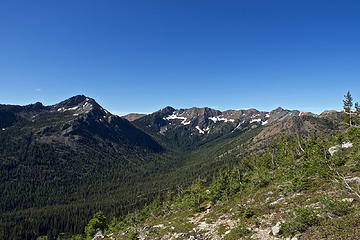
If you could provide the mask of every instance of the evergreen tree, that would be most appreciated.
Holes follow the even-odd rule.
[[[87,236],[88,239],[91,239],[99,230],[103,231],[108,229],[108,226],[106,218],[103,213],[102,211],[98,211],[89,222],[89,223],[85,228],[85,232]]]
[[[241,184],[241,173],[239,168],[238,167],[234,167],[231,172],[229,178],[229,184],[230,194],[236,194],[239,190],[240,192]]]
[[[204,187],[202,183],[200,178],[198,178],[193,184],[190,190],[190,197],[189,199],[191,208],[195,211],[199,211],[201,203],[204,201],[205,197]]]
[[[345,99],[343,100],[344,106],[343,106],[345,113],[349,115],[349,119],[346,119],[345,121],[349,120],[349,125],[352,126],[352,113],[353,99],[350,93],[350,92],[349,90],[345,96],[344,94]]]
[[[355,114],[354,119],[355,117],[354,121],[355,125],[359,125],[360,123],[360,118],[359,120],[360,113],[360,109],[359,104],[357,101],[354,106],[355,108]]]

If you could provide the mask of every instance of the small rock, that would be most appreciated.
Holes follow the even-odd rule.
[[[271,203],[270,204],[270,205],[274,205],[279,203],[280,202],[284,200],[284,199],[282,196],[281,198]]]
[[[301,236],[301,234],[299,233],[297,234],[293,237],[292,236],[291,240],[298,240]]]
[[[343,148],[349,148],[353,147],[353,144],[349,141],[344,143],[340,146]]]
[[[281,229],[280,224],[282,223],[278,222],[275,226],[273,226],[271,230],[272,230],[272,234],[275,236],[279,235],[280,231],[280,227]]]
[[[94,236],[92,240],[101,239],[99,238],[104,238],[104,236],[102,232],[103,231],[98,231]]]
[[[341,200],[344,202],[348,202],[352,203],[354,200],[354,198],[345,198]]]
[[[128,228],[125,232],[121,233],[121,235],[125,235],[131,231],[132,230],[131,226],[130,228]]]
[[[159,225],[154,225],[153,228],[164,228],[164,224],[157,224]]]
[[[232,230],[229,230],[225,232],[225,235],[229,234],[231,231]]]
[[[202,222],[198,225],[198,229],[201,230],[205,230],[207,228],[208,224],[206,222]]]
[[[300,238],[302,234],[300,233],[297,234],[293,237],[296,237],[296,239]]]
[[[174,230],[176,228],[173,226],[171,226],[171,229]]]
[[[346,182],[353,182],[360,185],[360,177],[352,177],[354,178],[345,179]]]
[[[336,145],[332,147],[331,146],[328,150],[331,156],[340,149],[343,148],[349,148],[353,147],[353,144],[352,143],[348,141],[348,142],[343,143],[340,145]]]
[[[251,203],[255,201],[253,198],[251,198],[247,200],[247,203]]]

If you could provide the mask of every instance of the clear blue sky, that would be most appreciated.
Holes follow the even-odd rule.
[[[122,1],[118,0],[95,1],[89,0],[1,0],[0,5],[0,103],[17,104],[27,104],[40,101],[48,106],[76,94],[84,94],[94,98],[107,109],[119,114],[131,112],[152,112],[168,105],[179,108],[208,106],[222,110],[254,107],[260,110],[270,110],[279,106],[306,111],[319,112],[325,109],[341,109],[343,96],[349,88],[356,100],[360,100],[360,1],[274,0],[221,1],[171,0]]]

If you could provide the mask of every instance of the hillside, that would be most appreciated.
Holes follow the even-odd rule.
[[[136,120],[142,117],[146,116],[146,114],[132,113],[122,116],[124,118],[131,122]]]
[[[106,239],[201,239],[205,240],[216,239],[266,239],[270,240],[281,239],[358,239],[360,235],[360,187],[359,183],[360,169],[359,155],[360,151],[360,129],[350,129],[345,132],[334,137],[324,138],[314,136],[299,146],[298,142],[285,137],[279,137],[275,144],[268,148],[265,154],[257,155],[241,160],[232,167],[224,168],[216,174],[211,183],[207,185],[200,177],[189,189],[183,189],[176,193],[170,193],[165,194],[140,210],[122,218],[108,222],[104,234]],[[90,221],[87,232],[94,233],[102,228],[93,229]]]
[[[114,213],[119,214],[127,209],[126,205],[135,205],[139,203],[134,201],[140,192],[146,197],[138,202],[145,201],[152,192],[152,188],[143,184],[136,190],[138,185],[153,172],[160,172],[169,169],[162,166],[165,160],[169,163],[173,162],[166,156],[163,148],[148,135],[139,130],[126,120],[111,114],[100,106],[92,99],[82,96],[76,96],[52,106],[44,106],[40,103],[24,106],[0,105],[1,130],[0,137],[0,171],[1,175],[0,188],[1,233],[2,239],[34,239],[36,235],[47,233],[56,235],[61,231],[76,232],[81,231],[92,210],[101,206],[111,208]],[[150,183],[154,181],[153,174],[149,179]],[[119,207],[112,208],[115,203]]]
[[[250,155],[263,153],[271,142],[280,135],[286,135],[298,141],[310,138],[314,133],[318,136],[327,136],[343,131],[343,113],[335,112],[328,112],[318,115],[287,110],[280,108],[270,112],[262,112],[255,109],[222,111],[206,108],[175,109],[170,106],[151,114],[140,116],[131,122],[110,113],[89,97],[78,95],[51,106],[44,106],[40,103],[32,104],[26,106],[0,105],[0,149],[1,163],[0,167],[1,179],[0,190],[4,193],[0,198],[1,212],[0,216],[1,224],[0,236],[5,239],[34,239],[40,235],[47,235],[51,240],[62,232],[73,233],[81,233],[88,220],[95,211],[101,209],[110,217],[120,216],[150,201],[159,193],[185,188],[199,177],[209,184],[215,172],[226,166],[233,166]]]

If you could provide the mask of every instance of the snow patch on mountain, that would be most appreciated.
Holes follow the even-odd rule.
[[[185,122],[187,121],[182,121],[181,124],[186,125],[190,124],[191,122],[192,121]]]
[[[71,111],[75,110],[79,108],[79,106],[77,106],[70,108],[66,108],[62,107],[56,110],[59,112],[62,111],[63,112],[67,111]]]
[[[205,132],[198,126],[196,126],[196,128],[199,132],[200,134],[204,134]]]
[[[249,122],[252,123],[257,122],[261,122],[262,121],[259,117],[259,119],[253,119]]]
[[[237,129],[239,129],[243,123],[245,123],[244,119],[242,122],[238,123],[238,125],[231,131],[233,132]]]
[[[85,102],[86,103],[80,104],[76,106],[69,108],[61,107],[57,109],[58,112],[75,111],[76,111],[76,113],[72,115],[76,116],[82,113],[86,113],[90,112],[93,108],[93,104],[87,101],[91,100],[87,98]],[[101,109],[103,110],[102,107]]]
[[[173,113],[173,114],[168,116],[162,119],[167,120],[172,120],[179,119],[184,121],[180,122],[182,123],[180,124],[187,125],[191,123],[191,121],[187,121],[187,118],[186,117],[182,117],[178,116],[177,115]]]
[[[209,133],[210,129],[209,127],[202,129],[198,126],[194,127],[199,131],[200,134],[205,134],[205,132]]]
[[[233,122],[236,120],[232,119],[227,119],[221,116],[218,116],[214,117],[209,117],[209,119],[213,121],[215,123],[219,121],[224,121],[225,123],[228,122]]]

